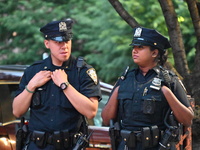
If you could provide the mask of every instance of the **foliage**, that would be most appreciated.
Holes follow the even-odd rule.
[[[115,11],[108,1],[99,1],[89,0],[85,1],[69,0],[68,1],[64,0],[10,0],[8,1],[0,1],[1,8],[0,13],[0,64],[30,64],[42,58],[41,56],[43,52],[49,52],[43,45],[43,39],[42,35],[39,31],[40,27],[53,20],[58,20],[70,17],[74,19],[75,23],[73,29],[74,36],[73,39],[73,55],[78,56],[84,56],[88,63],[93,65],[96,69],[99,77],[104,81],[110,83],[114,83],[118,77],[128,65],[132,67],[134,65],[131,56],[132,49],[129,45],[132,39],[132,29],[120,17]],[[138,22],[142,26],[156,29],[167,36],[167,30],[162,12],[158,2],[154,0],[142,0],[138,1],[126,0],[127,1],[121,0],[121,2],[125,8]],[[191,67],[193,62],[194,54],[195,37],[193,36],[194,32],[192,29],[192,24],[185,2],[180,0],[174,0],[174,2],[183,33],[187,56]],[[173,63],[173,58],[169,60]]]
[[[60,19],[66,16],[66,12],[63,12],[64,8],[63,6],[58,6],[51,2],[47,2],[39,0],[31,0],[27,1],[21,0],[20,1],[10,0],[0,4],[4,9],[1,9],[1,16],[0,20],[1,24],[1,38],[0,47],[1,51],[0,52],[2,58],[1,64],[29,64],[36,60],[41,59],[41,55],[45,50],[43,44],[43,37],[39,31],[40,27],[44,25],[48,22],[53,20]]]

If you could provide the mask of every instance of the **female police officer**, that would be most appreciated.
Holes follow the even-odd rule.
[[[139,27],[134,29],[134,37],[131,46],[133,46],[132,55],[133,60],[138,66],[138,68],[128,71],[119,79],[113,90],[108,102],[102,112],[103,121],[105,125],[109,125],[111,119],[117,120],[120,124],[121,131],[120,132],[122,139],[118,147],[121,150],[126,148],[129,149],[135,149],[139,150],[144,149],[158,149],[159,143],[158,137],[160,136],[162,131],[166,129],[164,118],[170,107],[177,120],[185,126],[190,126],[192,123],[193,115],[193,111],[188,103],[186,94],[182,86],[176,77],[172,73],[168,73],[162,66],[166,60],[165,52],[167,48],[170,48],[170,44],[167,38],[163,36],[155,30]]]
[[[49,23],[40,29],[45,38],[44,43],[47,49],[50,49],[51,55],[44,60],[35,63],[26,69],[20,83],[18,92],[13,102],[13,114],[17,117],[21,116],[30,108],[30,120],[28,125],[30,134],[29,135],[28,149],[32,150],[43,149],[53,150],[54,149],[72,149],[74,136],[80,129],[83,115],[90,119],[94,117],[96,114],[98,106],[98,102],[101,97],[99,82],[94,68],[85,63],[82,59],[76,59],[71,55],[72,37],[72,19],[68,19],[63,21],[54,21]]]

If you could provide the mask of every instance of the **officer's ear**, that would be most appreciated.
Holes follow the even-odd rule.
[[[158,49],[154,49],[152,52],[152,57],[157,57],[159,52]]]
[[[44,40],[44,44],[47,49],[49,49],[49,40]]]

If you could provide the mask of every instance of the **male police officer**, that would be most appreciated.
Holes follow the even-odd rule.
[[[73,21],[69,19],[62,21],[53,21],[42,27],[40,30],[44,35],[45,38],[44,43],[47,49],[50,49],[50,56],[44,60],[35,63],[26,69],[20,83],[18,91],[16,92],[16,96],[13,102],[13,114],[17,117],[22,116],[30,107],[29,135],[27,139],[28,143],[28,149],[32,150],[47,149],[72,149],[75,141],[74,139],[76,135],[80,130],[83,120],[82,114],[91,120],[96,114],[98,106],[98,102],[101,98],[99,82],[94,68],[83,61],[83,59],[77,59],[71,55],[72,37],[72,25]]]
[[[120,134],[122,138],[117,150],[125,149],[126,148],[130,150],[139,150],[143,149],[148,150],[158,150],[161,133],[163,131],[169,126],[164,123],[165,116],[170,107],[179,122],[186,126],[190,126],[192,124],[193,112],[187,100],[187,96],[177,77],[173,74],[170,74],[162,67],[166,60],[166,54],[165,56],[166,49],[171,47],[168,39],[155,30],[142,27],[134,28],[133,33],[134,34],[131,46],[133,46],[132,55],[133,61],[139,66],[136,68],[127,72],[119,81],[114,88],[108,102],[102,112],[103,122],[108,126],[110,119],[119,119],[121,129]],[[169,141],[163,142],[165,143],[160,142],[160,146],[166,148]],[[165,137],[168,138],[172,137]]]

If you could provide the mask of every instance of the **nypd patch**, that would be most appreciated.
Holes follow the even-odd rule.
[[[91,78],[94,82],[96,85],[97,83],[97,76],[96,72],[94,68],[91,68],[87,70],[87,73]]]

